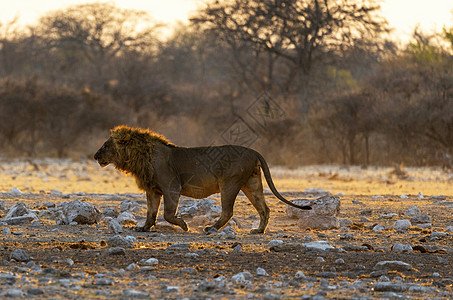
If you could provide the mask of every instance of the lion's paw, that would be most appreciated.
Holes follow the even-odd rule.
[[[215,227],[209,226],[207,227],[205,227],[204,230],[205,234],[208,235],[215,233],[219,232],[218,231]]]
[[[249,232],[252,234],[263,234],[264,232],[264,230],[258,229],[253,229]]]
[[[145,232],[149,231],[149,228],[147,228],[144,226],[137,226],[133,229],[137,232]]]

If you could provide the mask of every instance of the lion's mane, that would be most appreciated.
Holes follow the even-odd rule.
[[[171,143],[163,136],[146,129],[134,128],[123,125],[122,126],[118,126],[111,130],[111,136],[117,149],[118,158],[114,166],[119,170],[126,173],[130,173],[134,176],[139,188],[143,190],[149,189],[152,185],[152,181],[154,173],[154,169],[153,165],[154,161],[153,151],[157,143],[173,147],[175,146]]]

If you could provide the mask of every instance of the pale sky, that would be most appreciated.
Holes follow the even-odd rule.
[[[421,29],[429,33],[436,31],[440,32],[443,26],[453,27],[453,0],[384,0],[382,3],[382,15],[386,17],[389,22],[390,26],[396,29],[395,33],[401,41],[406,41],[410,36],[415,26],[419,24]],[[113,3],[122,8],[131,8],[148,12],[155,20],[166,23],[173,24],[178,21],[186,22],[191,11],[194,11],[198,6],[203,4],[204,0],[114,0]],[[87,3],[96,1],[82,0],[0,0],[0,22],[4,23],[11,20],[17,15],[21,24],[31,24],[45,13],[51,10],[61,9],[71,5]]]

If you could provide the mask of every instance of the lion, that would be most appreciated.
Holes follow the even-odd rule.
[[[311,206],[299,206],[285,199],[275,188],[267,163],[259,153],[249,148],[233,145],[188,148],[175,146],[163,136],[146,129],[134,128],[122,125],[112,129],[110,137],[94,155],[94,159],[103,167],[112,164],[120,171],[133,175],[139,188],[146,192],[147,204],[147,215],[145,224],[141,227],[136,226],[136,231],[149,231],[155,224],[162,197],[164,202],[164,219],[188,232],[188,226],[182,218],[176,216],[180,195],[201,199],[220,192],[221,196],[221,215],[215,224],[204,229],[207,234],[213,228],[220,230],[233,217],[233,207],[239,191],[243,192],[258,212],[260,217],[259,227],[251,230],[252,235],[264,233],[269,221],[270,211],[265,202],[261,177],[261,169],[271,191],[278,199],[291,206],[306,210],[311,209]]]

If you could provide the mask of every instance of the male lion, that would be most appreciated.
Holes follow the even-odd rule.
[[[140,189],[146,191],[147,203],[147,218],[143,227],[137,227],[137,231],[147,231],[155,225],[162,195],[164,199],[164,218],[170,223],[180,226],[185,232],[189,228],[182,218],[176,216],[180,195],[201,199],[220,191],[222,209],[220,219],[211,227],[205,227],[205,233],[213,227],[218,230],[224,226],[233,215],[233,206],[237,195],[241,189],[258,212],[260,216],[260,223],[258,228],[250,232],[255,234],[264,232],[268,223],[270,210],[265,203],[260,168],[264,171],[264,176],[271,190],[277,198],[289,205],[302,209],[311,209],[311,206],[299,206],[290,202],[281,196],[273,184],[267,163],[259,153],[251,149],[239,146],[230,145],[210,147],[198,147],[192,148],[178,147],[172,144],[162,136],[148,130],[124,126],[120,126],[111,130],[111,136],[95,154],[94,158],[103,168],[111,163],[119,170],[133,175]]]

